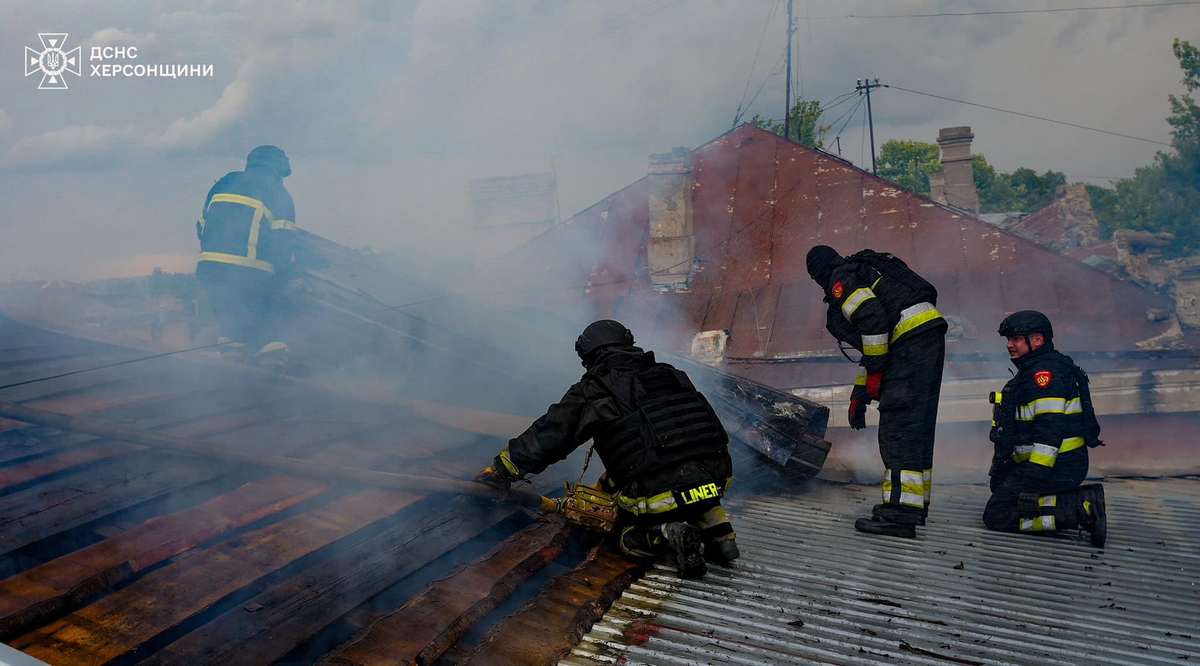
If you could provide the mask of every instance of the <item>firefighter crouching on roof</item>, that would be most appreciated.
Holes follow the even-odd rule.
[[[861,368],[851,394],[847,421],[854,430],[864,428],[866,406],[878,400],[879,420],[878,440],[884,467],[881,504],[874,505],[871,518],[859,518],[854,525],[860,532],[914,538],[916,525],[925,525],[930,503],[935,429],[944,359],[947,324],[936,308],[937,289],[893,255],[866,250],[844,258],[828,245],[813,246],[806,258],[808,273],[823,290],[827,311],[827,328],[834,337],[862,352]]]
[[[990,438],[996,446],[990,473],[992,494],[982,516],[989,530],[1040,533],[1079,529],[1089,531],[1093,546],[1104,546],[1107,529],[1103,487],[1098,484],[1080,485],[1088,473],[1088,448],[1102,445],[1086,374],[1068,357],[1053,349],[1053,330],[1046,315],[1029,309],[1009,315],[999,326],[999,334],[1007,338],[1007,349],[1018,372],[999,392],[990,395],[994,413]]]
[[[562,398],[497,455],[493,465],[483,470],[475,479],[505,489],[513,481],[541,472],[590,439],[606,470],[601,482],[606,491],[615,493],[619,514],[619,546],[625,554],[642,559],[671,554],[681,577],[698,578],[707,572],[706,559],[724,565],[739,557],[735,534],[720,500],[732,475],[732,462],[727,450],[728,436],[705,397],[697,391],[685,373],[665,363],[656,362],[653,354],[634,346],[633,334],[618,321],[602,320],[588,325],[574,345],[587,371],[579,382],[570,387]]]
[[[294,254],[295,211],[293,201],[281,180],[291,174],[290,161],[279,147],[265,145],[254,148],[247,157],[245,170],[230,172],[217,181],[206,196],[201,216],[196,225],[200,248],[196,274],[211,307],[223,342],[232,342],[236,348],[248,347],[259,361],[271,364],[286,354],[287,345],[277,339],[281,308],[282,286]]]

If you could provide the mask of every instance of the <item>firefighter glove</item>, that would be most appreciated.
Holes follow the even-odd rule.
[[[510,475],[506,468],[497,457],[493,463],[482,470],[475,476],[474,481],[482,483],[503,491],[507,491],[510,487],[511,483],[517,479]]]
[[[867,373],[865,386],[868,396],[873,400],[880,400],[881,388],[883,376],[882,372]]]
[[[856,384],[853,388],[851,392],[848,414],[848,421],[851,428],[855,430],[865,428],[865,420],[866,406],[872,401],[865,386]]]

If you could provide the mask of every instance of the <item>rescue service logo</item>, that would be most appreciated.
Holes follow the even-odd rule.
[[[1049,371],[1039,371],[1034,374],[1034,380],[1039,388],[1045,388],[1052,382],[1052,373]]]
[[[840,299],[844,292],[844,284],[840,281],[835,282],[831,290],[833,295],[835,299]]]
[[[92,45],[88,49],[89,78],[144,78],[161,79],[214,78],[214,65],[194,63],[146,63],[138,61],[140,49],[135,45],[108,45]],[[26,46],[24,53],[24,69],[26,78],[41,73],[38,90],[67,90],[67,74],[83,77],[82,46],[77,46],[67,51],[66,44],[68,33],[38,33],[41,50]]]
[[[81,76],[81,47],[77,46],[70,50],[64,50],[68,33],[39,33],[38,37],[41,43],[42,49],[38,51],[28,46],[25,47],[25,76],[29,77],[39,72],[42,74],[38,87],[39,90],[68,90],[65,74],[72,74],[77,77]]]

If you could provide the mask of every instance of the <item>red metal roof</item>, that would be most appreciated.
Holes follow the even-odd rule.
[[[1133,351],[1136,342],[1161,333],[1161,325],[1147,321],[1146,308],[1168,308],[1163,296],[1062,255],[971,216],[902,189],[840,159],[751,126],[742,126],[694,151],[693,192],[695,251],[699,263],[687,292],[658,292],[650,285],[646,256],[650,179],[643,178],[590,207],[506,257],[504,263],[517,273],[506,298],[518,303],[569,307],[583,291],[595,317],[610,316],[626,321],[641,338],[653,337],[658,345],[686,351],[695,331],[727,328],[731,334],[727,357],[786,358],[835,350],[833,340],[825,330],[822,294],[806,273],[804,256],[813,244],[828,243],[846,255],[865,247],[897,254],[939,288],[939,309],[962,320],[967,334],[949,345],[948,352],[999,352],[994,326],[1006,313],[1027,308],[1041,309],[1053,319],[1060,347],[1074,351]],[[843,367],[833,376],[811,363],[788,370],[756,364],[746,375],[777,386],[799,386],[845,380]]]

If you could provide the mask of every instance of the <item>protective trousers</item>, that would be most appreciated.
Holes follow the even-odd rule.
[[[276,339],[278,335],[279,303],[278,279],[273,275],[260,271],[239,267],[217,266],[209,267],[203,262],[197,273],[221,336],[244,343],[254,351],[266,343]]]
[[[1088,468],[1086,455],[1082,451],[1061,455],[1054,468],[1049,469],[1029,463],[1020,464],[998,481],[993,482],[992,495],[984,508],[983,521],[990,530],[1011,532],[1050,532],[1077,528],[1081,519],[1083,499],[1079,487],[1086,477]]]
[[[659,528],[664,523],[679,521],[686,521],[701,529],[705,545],[736,537],[727,513],[719,502],[704,509],[695,511],[679,509],[659,514],[654,523],[648,523],[643,520],[636,524],[624,526],[620,531],[619,544],[622,553],[634,558],[654,558],[667,552],[669,547]]]
[[[931,496],[935,432],[945,352],[944,326],[901,339],[890,350],[888,364],[883,376],[881,396],[878,406],[880,417],[878,438],[881,456],[885,469],[882,487],[883,504],[894,510],[909,513],[927,513]]]

